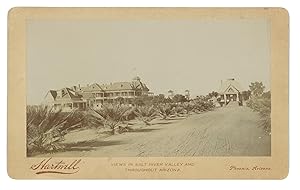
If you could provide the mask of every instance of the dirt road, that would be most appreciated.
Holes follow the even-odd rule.
[[[144,157],[158,157],[163,156],[167,157],[180,156],[269,156],[271,153],[271,137],[264,132],[258,125],[259,117],[257,113],[252,112],[248,107],[230,107],[220,108],[213,111],[200,114],[195,114],[185,118],[157,122],[151,126],[142,128],[134,132],[129,132],[113,136],[103,139],[98,139],[87,142],[77,143],[76,148],[62,154],[59,153],[52,156],[69,156],[114,157],[133,157],[137,156]]]

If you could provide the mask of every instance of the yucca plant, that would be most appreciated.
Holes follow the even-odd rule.
[[[121,105],[119,104],[109,104],[107,105],[103,105],[103,107],[99,109],[91,109],[95,112],[94,113],[95,116],[103,121],[104,127],[107,127],[111,129],[111,133],[114,134],[116,134],[116,129],[118,129],[124,120],[125,117],[130,109],[130,107]]]
[[[155,107],[153,106],[140,106],[136,107],[136,108],[134,112],[138,119],[144,123],[148,126],[151,125],[151,121],[156,118],[157,114],[157,110],[153,108]]]
[[[174,115],[174,110],[172,109],[176,106],[169,104],[160,104],[155,108],[157,109],[157,113],[161,116],[161,118],[165,120],[166,119],[168,119],[173,113]]]
[[[61,143],[64,139],[64,135],[68,133],[68,131],[75,129],[81,126],[81,124],[84,119],[84,115],[76,110],[66,113],[59,109],[53,107],[43,106],[27,106],[27,116],[26,120],[27,136],[27,154],[30,155],[36,152],[48,152],[55,151],[65,148]]]

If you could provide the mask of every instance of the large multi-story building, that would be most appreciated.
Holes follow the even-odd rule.
[[[73,86],[69,88],[65,88],[58,90],[49,90],[44,99],[43,104],[57,107],[61,107],[65,109],[72,109],[74,108],[85,109],[88,107],[100,107],[106,103],[112,103],[116,101],[129,102],[136,97],[144,95],[148,95],[149,91],[148,87],[143,83],[139,77],[135,77],[131,82],[118,82],[107,84],[102,84],[100,85],[97,83],[85,86],[77,85],[79,86]]]

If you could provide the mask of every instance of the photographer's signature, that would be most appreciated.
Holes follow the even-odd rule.
[[[37,174],[44,174],[48,173],[61,174],[72,174],[77,173],[80,169],[79,164],[80,166],[81,159],[67,160],[67,161],[62,159],[56,160],[52,159],[52,157],[45,159],[37,163],[32,164],[30,168],[32,170]]]

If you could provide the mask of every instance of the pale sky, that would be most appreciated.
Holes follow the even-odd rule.
[[[137,74],[152,92],[166,94],[169,89],[182,94],[188,88],[192,96],[205,95],[213,90],[217,91],[220,85],[220,81],[229,78],[234,78],[239,81],[246,91],[251,81],[262,81],[269,90],[270,86],[270,42],[269,23],[265,20],[258,20],[236,19],[234,20],[177,20],[114,21],[95,20],[87,21],[70,21],[32,20],[27,22],[27,104],[40,104],[49,89],[59,89],[79,84],[84,85],[96,82],[100,84],[105,83],[124,81],[131,81]]]

